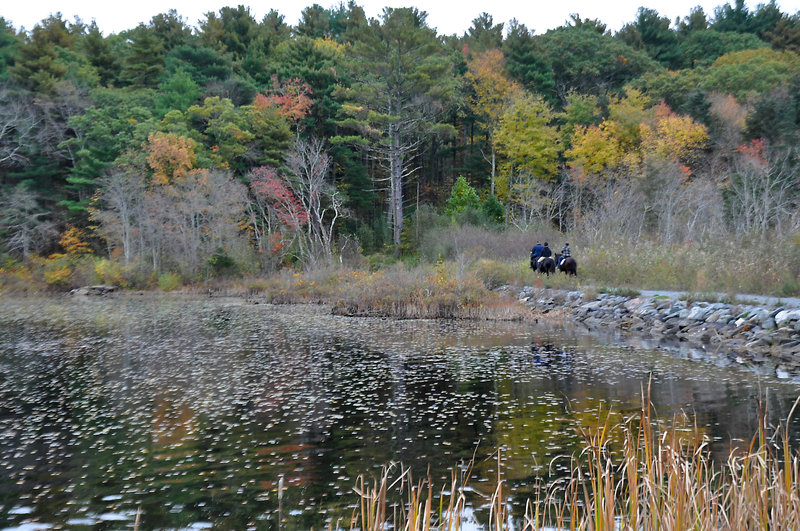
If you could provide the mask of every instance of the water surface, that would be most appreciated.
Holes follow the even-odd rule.
[[[470,482],[476,519],[486,521],[485,500],[496,486],[498,449],[510,506],[519,514],[536,481],[551,479],[570,466],[566,456],[581,448],[574,428],[610,418],[617,422],[638,411],[642,389],[651,384],[651,399],[661,419],[684,411],[696,418],[718,453],[755,434],[759,396],[775,423],[787,415],[800,387],[707,358],[691,362],[683,355],[618,345],[618,339],[563,325],[348,318],[329,315],[325,307],[252,305],[237,300],[125,296],[95,299],[0,298],[0,528],[21,529],[131,529],[139,510],[142,529],[278,529],[320,529],[353,511],[355,479],[362,474],[375,478],[388,463],[401,463],[420,478],[429,473],[442,486],[455,468],[477,457]]]

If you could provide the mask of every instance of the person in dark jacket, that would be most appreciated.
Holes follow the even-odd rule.
[[[541,255],[543,247],[538,240],[532,249],[530,260],[531,268],[534,269],[536,268],[536,263]]]
[[[549,247],[547,242],[545,242],[541,253],[541,256],[547,258],[552,256],[552,251]]]

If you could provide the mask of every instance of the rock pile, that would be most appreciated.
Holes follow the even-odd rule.
[[[751,305],[702,302],[692,302],[664,296],[642,297],[627,297],[609,294],[600,294],[591,300],[585,300],[584,292],[576,291],[561,291],[524,287],[519,294],[520,301],[537,311],[565,310],[576,320],[591,328],[615,328],[657,338],[673,339],[688,343],[717,356],[723,356],[734,362],[752,364],[782,377],[800,377],[800,309],[779,307],[773,308]]]

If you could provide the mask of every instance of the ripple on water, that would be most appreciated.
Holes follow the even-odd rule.
[[[133,521],[141,507],[143,527],[200,529],[217,524],[238,528],[254,520],[288,519],[297,528],[323,527],[325,520],[352,513],[354,479],[363,473],[373,478],[387,462],[403,462],[418,478],[429,472],[440,485],[475,454],[473,502],[493,490],[496,460],[486,458],[501,449],[501,464],[511,495],[522,500],[544,474],[566,472],[569,461],[555,459],[578,448],[575,426],[590,424],[610,413],[619,421],[638,408],[643,387],[651,386],[651,399],[665,420],[683,409],[694,413],[717,448],[726,448],[731,438],[748,440],[756,425],[754,401],[759,385],[770,393],[770,407],[778,419],[787,414],[799,386],[758,377],[734,367],[718,367],[706,360],[618,346],[613,336],[588,335],[574,328],[524,324],[354,319],[331,316],[321,308],[256,306],[235,301],[124,297],[89,301],[33,299],[5,300],[0,310],[0,504],[8,508],[9,525],[44,528]],[[473,513],[484,517],[477,501]]]

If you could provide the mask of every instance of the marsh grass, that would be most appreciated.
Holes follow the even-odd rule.
[[[772,430],[763,420],[749,446],[732,450],[726,461],[720,464],[712,458],[707,439],[687,417],[677,418],[667,425],[655,420],[649,401],[643,399],[640,412],[615,426],[610,424],[611,414],[590,428],[577,428],[583,443],[583,451],[572,458],[572,471],[569,477],[539,489],[534,499],[528,501],[522,521],[512,522],[506,507],[499,455],[496,487],[488,503],[490,511],[484,528],[495,531],[515,529],[684,531],[690,529],[772,530],[795,529],[800,521],[800,455],[789,447],[788,425],[797,403],[784,424]],[[469,473],[455,474],[449,487],[437,492],[429,478],[413,485],[409,471],[402,471],[399,478],[390,482],[388,467],[381,478],[368,485],[362,476],[356,490],[362,499],[349,528],[370,531],[389,529],[418,530],[459,530],[464,525]],[[622,455],[613,458],[609,449],[610,441],[622,439]],[[397,495],[403,500],[390,512],[386,504]],[[766,412],[762,410],[760,419],[766,419]]]
[[[262,282],[263,289],[251,295],[255,300],[265,300],[272,303],[323,303],[332,305],[334,313],[342,315],[406,318],[433,318],[519,320],[529,316],[531,312],[511,296],[493,291],[473,272],[460,270],[458,264],[439,262],[433,265],[412,267],[399,263],[377,271],[352,270],[343,268],[322,269],[305,273],[281,273]]]

